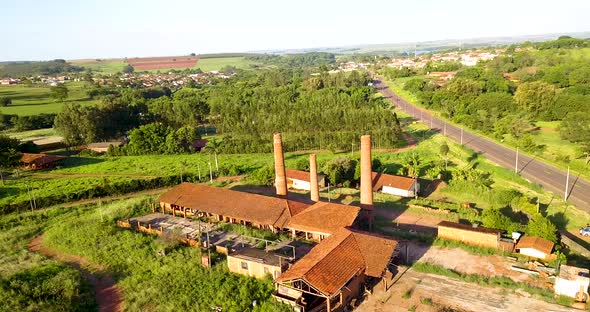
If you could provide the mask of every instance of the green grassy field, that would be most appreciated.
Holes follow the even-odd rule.
[[[16,138],[22,141],[36,140],[40,139],[44,139],[58,136],[58,135],[53,128],[49,128],[45,129],[41,129],[33,130],[18,132],[3,132],[6,134],[10,136],[11,137]]]
[[[66,291],[53,295],[57,299],[52,301],[52,293],[68,288],[80,273],[29,251],[26,246],[32,238],[43,233],[44,245],[67,254],[80,256],[112,275],[118,286],[122,288],[124,311],[207,311],[216,306],[226,311],[288,311],[286,307],[271,301],[270,295],[273,288],[271,279],[260,280],[228,272],[225,261],[213,253],[213,266],[210,270],[200,266],[200,252],[198,248],[186,247],[171,239],[164,239],[116,227],[116,220],[149,213],[153,197],[140,197],[131,199],[71,208],[55,207],[48,209],[4,216],[0,217],[0,250],[3,254],[0,258],[0,281],[13,281],[15,276],[41,271],[49,265],[58,266],[60,273],[58,278],[46,277],[40,274],[32,275],[22,287],[16,283],[10,285],[9,291],[0,291],[0,307],[19,311],[92,311],[96,309],[92,297],[88,297],[89,292],[80,285],[73,290],[80,290],[80,296],[74,296],[70,301]],[[48,288],[42,288],[45,279],[49,279]],[[0,290],[5,290],[5,284],[0,282]],[[257,300],[257,307],[252,307],[252,300]],[[28,293],[36,294],[43,297],[36,298]]]
[[[197,62],[196,66],[192,67],[195,69],[200,68],[203,72],[219,70],[226,66],[233,66],[242,69],[246,69],[255,64],[257,64],[248,60],[240,56],[238,57],[209,57],[201,59]],[[120,72],[127,64],[123,59],[107,59],[102,61],[90,60],[79,60],[69,61],[73,64],[83,66],[98,73],[107,74]],[[168,69],[162,69],[146,70],[149,72],[165,72],[174,69],[179,69],[177,68],[172,68]]]
[[[107,59],[98,61],[94,60],[73,60],[69,62],[75,65],[82,66],[93,71],[94,72],[102,74],[113,74],[122,71],[127,64],[123,59]]]
[[[82,105],[90,105],[98,103],[98,101],[90,99],[86,93],[87,84],[84,82],[69,82],[65,84],[69,90],[69,95],[67,100],[63,102],[59,102],[50,97],[50,87],[28,87],[23,85],[7,86],[0,86],[0,97],[7,97],[11,98],[13,103],[7,107],[0,107],[0,113],[5,114],[28,115],[35,115],[43,113],[56,113],[60,112],[65,102],[72,103],[78,103]]]

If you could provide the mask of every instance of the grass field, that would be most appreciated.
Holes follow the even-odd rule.
[[[127,64],[123,59],[108,59],[97,61],[98,60],[93,60],[87,59],[89,60],[73,60],[69,62],[75,65],[82,66],[93,71],[94,72],[102,74],[113,74],[122,71]]]
[[[205,72],[219,70],[226,66],[233,66],[244,70],[257,63],[246,60],[245,57],[239,56],[237,57],[207,57],[199,60],[194,68],[199,68]],[[79,60],[69,61],[73,64],[83,66],[92,70],[98,73],[109,74],[120,72],[127,64],[123,59],[107,59],[102,61],[90,60]],[[172,69],[162,69],[146,70],[149,72],[165,72],[171,70]],[[183,69],[181,68],[173,68],[176,69]]]
[[[58,136],[58,135],[53,128],[49,128],[45,129],[41,129],[33,130],[18,132],[3,132],[11,137],[16,138],[22,141],[32,141],[40,139],[44,139]]]
[[[90,105],[98,103],[98,101],[90,99],[86,93],[87,84],[84,82],[70,82],[65,84],[69,90],[69,95],[67,100],[63,102],[59,102],[50,97],[50,87],[30,87],[22,85],[8,86],[0,86],[0,97],[7,97],[11,98],[13,103],[7,107],[0,107],[0,113],[5,114],[28,115],[35,115],[43,113],[59,113],[65,103],[78,103],[82,105]]]
[[[3,254],[0,258],[0,281],[10,282],[27,273],[31,276],[21,288],[17,283],[11,284],[8,292],[4,288],[5,283],[0,283],[0,307],[15,311],[95,311],[94,302],[82,283],[73,290],[80,290],[80,296],[73,296],[72,300],[68,301],[67,292],[61,291],[61,298],[51,294],[69,288],[79,275],[76,271],[29,251],[27,245],[32,238],[43,233],[45,246],[64,253],[83,257],[112,275],[123,294],[124,311],[210,311],[212,307],[219,307],[224,311],[288,311],[285,307],[270,301],[270,294],[273,288],[271,280],[260,280],[228,272],[225,261],[213,254],[213,268],[207,269],[200,266],[200,249],[180,245],[174,240],[160,238],[116,227],[115,220],[148,213],[152,197],[140,197],[108,203],[69,208],[57,207],[50,209],[0,216],[0,250]],[[32,275],[28,272],[45,271],[50,264],[59,268],[58,278],[46,277],[42,274]],[[50,280],[46,285],[54,288],[43,288],[45,279]],[[252,307],[252,300],[257,300],[257,307]],[[36,294],[41,298],[36,298],[29,293]]]

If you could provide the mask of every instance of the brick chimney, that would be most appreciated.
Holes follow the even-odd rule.
[[[362,135],[361,138],[361,156],[360,160],[361,164],[361,172],[360,187],[361,197],[360,202],[362,211],[364,215],[368,220],[370,229],[372,227],[373,215],[373,189],[372,185],[371,150],[371,135]]]
[[[282,142],[282,138],[280,133],[275,133],[273,137],[274,158],[275,172],[275,181],[276,195],[281,196],[287,196],[287,185],[285,168]]]
[[[311,200],[315,202],[319,202],[319,191],[318,182],[317,167],[316,154],[310,154],[310,190]]]

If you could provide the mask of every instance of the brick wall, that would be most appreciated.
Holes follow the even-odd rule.
[[[475,245],[484,247],[497,248],[498,244],[499,234],[479,232],[475,230],[477,229],[472,230],[460,229],[443,226],[438,226],[438,237],[446,239],[459,241],[463,242],[467,244]]]

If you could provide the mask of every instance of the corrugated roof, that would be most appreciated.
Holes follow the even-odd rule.
[[[372,179],[373,191],[376,192],[380,190],[383,186],[387,186],[396,188],[404,190],[410,190],[416,179],[410,177],[391,175],[382,173],[372,172]]]
[[[444,227],[459,229],[469,231],[483,233],[495,234],[496,235],[501,233],[504,231],[500,230],[482,227],[480,226],[474,227],[471,225],[464,224],[447,221],[442,221],[438,223],[439,227],[443,226]]]
[[[535,249],[544,253],[548,255],[551,254],[552,248],[553,250],[554,243],[548,240],[538,237],[525,236],[520,238],[515,247],[517,249],[526,248],[530,248]]]
[[[359,207],[345,205],[341,204],[324,202],[317,202],[300,213],[293,216],[290,221],[287,227],[293,229],[304,231],[324,233],[331,234],[336,232],[342,228],[352,225],[356,219],[360,210]]]
[[[158,199],[159,201],[214,214],[240,219],[250,222],[284,228],[288,223],[291,217],[306,208],[306,204],[278,198],[214,187],[190,183],[182,183],[161,195]]]
[[[364,232],[342,228],[314,247],[309,253],[276,279],[277,282],[284,282],[301,279],[326,296],[332,295],[338,291],[355,275],[363,271],[369,276],[380,277],[387,267],[397,245],[395,240]]]

